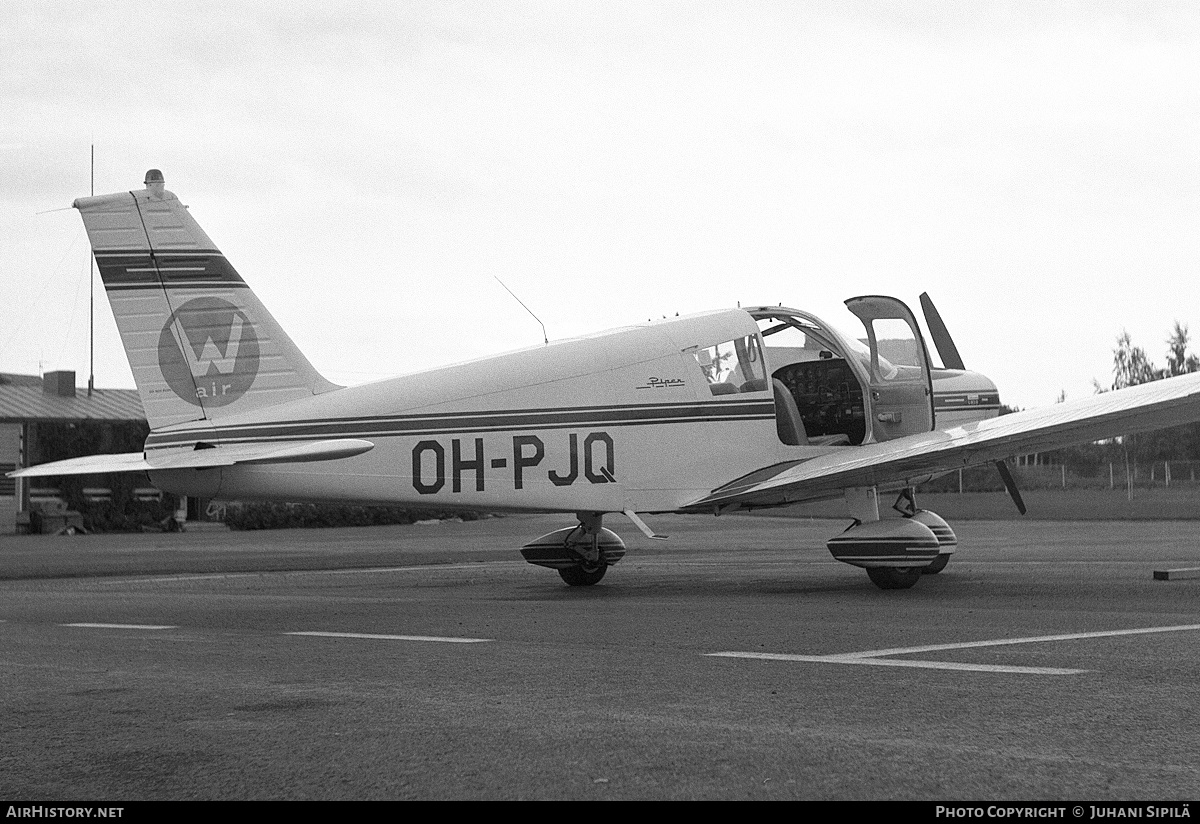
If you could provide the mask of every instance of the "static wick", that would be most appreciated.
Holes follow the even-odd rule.
[[[539,324],[542,328],[544,339],[544,343],[548,346],[548,337],[545,326],[536,315],[512,291],[503,282],[498,276],[494,276],[497,281]]]

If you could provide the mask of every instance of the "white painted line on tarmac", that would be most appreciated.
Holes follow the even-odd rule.
[[[315,570],[308,571],[302,570],[289,571],[284,574],[299,574],[340,575],[370,573],[390,573],[424,571],[475,569],[483,569],[488,567],[500,565],[509,566],[514,565],[512,560],[501,561],[451,564],[435,564],[416,566],[353,569]]]
[[[146,625],[103,623],[66,623],[59,626],[85,628],[110,629],[158,630],[166,630],[178,628],[173,625]]]
[[[203,574],[153,578],[113,579],[105,579],[97,582],[104,584],[123,584],[192,581],[220,580],[243,577],[258,577],[267,573],[237,573],[235,574]]]
[[[899,655],[950,650],[1033,643],[1135,635],[1200,630],[1200,624],[1173,626],[1050,635],[933,645],[878,650],[845,654],[851,657],[870,657],[888,655]]]
[[[745,652],[721,652],[707,654],[711,657],[741,658],[801,662],[827,663],[918,668],[969,671],[1056,675],[1080,674],[1087,670],[1056,668],[972,664],[917,660],[903,660],[863,657],[856,654],[816,656]]]
[[[288,632],[284,635],[316,637],[345,638],[379,640],[392,640],[470,644],[491,642],[495,639],[453,637],[449,637],[356,633],[308,631],[304,632]]]
[[[1081,674],[1088,670],[1058,668],[971,664],[917,660],[898,660],[887,656],[1034,643],[1200,630],[1200,624],[1063,634],[883,649],[858,652],[815,656],[749,652],[722,652],[706,654],[711,657],[720,657],[862,665],[906,667],[968,671],[1058,675]]]
[[[118,579],[107,579],[99,582],[107,584],[127,584],[173,582],[192,582],[216,580],[233,580],[247,578],[260,578],[271,575],[285,576],[308,575],[341,575],[391,573],[471,569],[482,569],[498,565],[510,565],[512,561],[498,561],[458,564],[435,564],[415,566],[376,568],[361,568],[322,570],[269,570],[250,572],[211,574],[187,574],[174,576]]]

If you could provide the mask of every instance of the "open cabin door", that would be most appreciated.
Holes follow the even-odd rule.
[[[904,303],[894,298],[883,296],[860,296],[845,301],[846,307],[864,323],[870,352],[868,409],[873,440],[884,441],[903,436],[930,431],[934,426],[932,379],[927,349],[914,316]]]

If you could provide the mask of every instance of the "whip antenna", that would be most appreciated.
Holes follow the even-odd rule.
[[[536,315],[510,289],[496,276],[494,276],[497,281],[539,324],[542,328],[544,339],[544,343],[548,346],[548,337],[545,326]]]
[[[89,253],[89,374],[87,388],[87,397],[91,398],[94,391],[94,299],[95,267],[94,255]],[[91,175],[90,194],[94,197],[94,142],[91,146]]]

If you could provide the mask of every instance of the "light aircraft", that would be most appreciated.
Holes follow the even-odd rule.
[[[902,301],[882,296],[851,297],[845,304],[863,323],[865,339],[846,336],[806,311],[777,306],[736,308],[653,321],[355,387],[337,387],[319,375],[173,193],[165,190],[161,172],[150,170],[142,190],[76,199],[152,430],[141,453],[83,457],[10,472],[17,477],[145,471],[160,489],[183,495],[243,500],[386,502],[424,507],[574,513],[577,523],[531,541],[521,551],[528,562],[552,568],[570,585],[594,585],[625,553],[624,543],[602,523],[605,515],[622,514],[650,538],[659,537],[641,516],[663,513],[724,513],[842,496],[853,524],[827,543],[834,558],[864,569],[881,589],[905,588],[943,568],[958,544],[953,531],[940,516],[916,506],[912,489],[932,477],[968,466],[994,462],[1022,513],[1021,498],[1003,460],[1007,457],[1200,420],[1200,373],[1000,417],[998,389],[984,375],[966,369],[940,316],[925,294],[920,300],[942,367],[933,366],[915,316]],[[897,494],[896,517],[881,517],[880,494]]]

